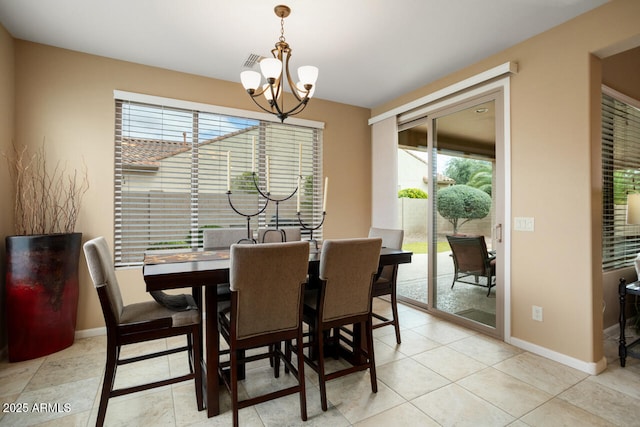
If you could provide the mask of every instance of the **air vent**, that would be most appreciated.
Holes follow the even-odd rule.
[[[249,54],[249,55],[245,62],[243,66],[246,68],[254,68],[255,65],[263,58],[261,55],[255,54]]]

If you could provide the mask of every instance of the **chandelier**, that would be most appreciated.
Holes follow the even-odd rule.
[[[313,96],[318,75],[318,68],[314,66],[302,66],[298,68],[298,80],[295,84],[289,70],[289,62],[292,51],[284,36],[284,19],[290,14],[291,10],[288,6],[278,5],[274,9],[275,14],[281,19],[281,35],[271,51],[273,58],[263,58],[259,63],[262,75],[252,70],[243,71],[240,76],[242,84],[257,106],[266,112],[276,115],[283,122],[289,116],[300,113],[306,106],[309,100]],[[293,108],[286,110],[284,103],[284,82],[285,78],[297,103]],[[263,95],[269,107],[262,106],[259,101]],[[261,86],[262,76],[264,75],[266,82]]]

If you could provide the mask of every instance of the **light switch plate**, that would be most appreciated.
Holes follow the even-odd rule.
[[[514,220],[514,230],[517,231],[530,231],[530,232],[534,231],[534,218],[532,217],[515,217]]]

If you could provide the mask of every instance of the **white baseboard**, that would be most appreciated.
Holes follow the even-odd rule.
[[[106,327],[102,327],[98,328],[81,330],[77,330],[75,333],[75,339],[79,339],[92,337],[97,336],[106,335]]]
[[[607,363],[605,356],[599,362],[586,362],[548,349],[516,338],[512,337],[510,343],[515,346],[570,367],[577,369],[590,375],[596,375],[602,372],[606,369]]]

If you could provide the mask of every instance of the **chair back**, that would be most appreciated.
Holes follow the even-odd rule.
[[[291,242],[254,245],[245,245],[235,244],[231,246],[230,261],[230,290],[236,293],[236,308],[232,307],[232,317],[235,313],[238,339],[248,338],[264,334],[297,329],[299,325],[300,319],[303,284],[307,277],[309,253],[309,246],[307,242]]]
[[[489,257],[484,236],[464,236],[446,235],[451,248],[454,261],[456,267],[460,272],[484,275],[489,267]]]
[[[301,229],[298,227],[281,227],[277,229],[273,228],[263,228],[258,230],[258,243],[271,243],[286,242],[301,241]]]
[[[388,229],[371,227],[369,231],[369,237],[378,237],[382,238],[382,246],[393,249],[402,249],[404,230],[400,229]],[[397,270],[397,265],[388,265],[383,267],[379,277],[390,281],[394,280],[394,277]]]
[[[228,248],[233,244],[237,243],[244,239],[247,239],[247,231],[245,228],[237,227],[235,228],[211,228],[203,229],[203,245],[204,249],[223,248]]]
[[[116,276],[110,249],[104,237],[98,237],[86,242],[83,246],[83,248],[90,275],[94,285],[98,292],[107,327],[112,326],[112,323],[119,324],[124,305],[119,286]]]
[[[331,321],[371,312],[371,296],[373,280],[378,269],[382,238],[357,238],[353,239],[327,240],[323,241],[320,263],[320,279],[323,280],[324,291],[321,299],[322,321]]]

